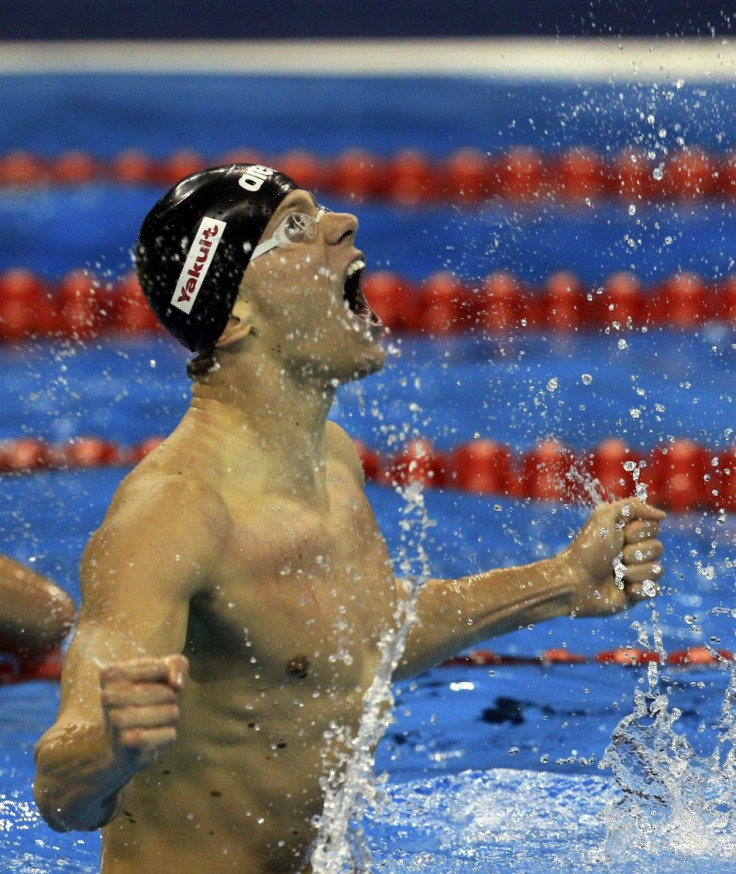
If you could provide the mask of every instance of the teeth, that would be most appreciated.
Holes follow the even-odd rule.
[[[361,258],[352,262],[348,267],[346,275],[348,279],[353,276],[357,272],[365,268],[365,263]]]

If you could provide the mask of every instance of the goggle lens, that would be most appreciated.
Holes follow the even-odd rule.
[[[323,207],[318,207],[317,215],[313,216],[300,212],[294,212],[287,215],[278,225],[270,238],[258,244],[252,252],[251,261],[276,247],[284,247],[305,242],[314,239],[317,234],[317,226],[323,215],[330,211]]]

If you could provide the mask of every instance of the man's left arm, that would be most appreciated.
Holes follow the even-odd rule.
[[[414,675],[481,641],[549,619],[564,616],[607,616],[629,607],[654,594],[646,582],[655,583],[661,576],[662,545],[657,537],[664,512],[633,498],[597,507],[570,546],[557,556],[530,564],[493,570],[455,580],[427,580],[418,596],[416,620],[408,633],[404,655],[394,675],[398,678]]]
[[[0,555],[0,650],[26,656],[36,656],[48,652],[62,643],[74,623],[75,605],[70,596],[50,580],[7,556]]]

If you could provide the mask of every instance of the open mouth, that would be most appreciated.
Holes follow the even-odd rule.
[[[355,315],[362,320],[370,322],[377,325],[381,324],[380,320],[371,308],[363,292],[363,280],[365,269],[365,262],[362,258],[358,258],[349,265],[347,270],[343,288],[343,297],[346,307]]]

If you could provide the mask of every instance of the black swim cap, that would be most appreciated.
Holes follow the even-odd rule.
[[[271,217],[284,197],[298,186],[292,179],[276,170],[261,165],[235,164],[200,171],[183,179],[158,201],[144,220],[137,240],[135,263],[141,288],[159,320],[170,333],[191,350],[199,352],[213,345],[224,330],[236,298],[244,270]]]

